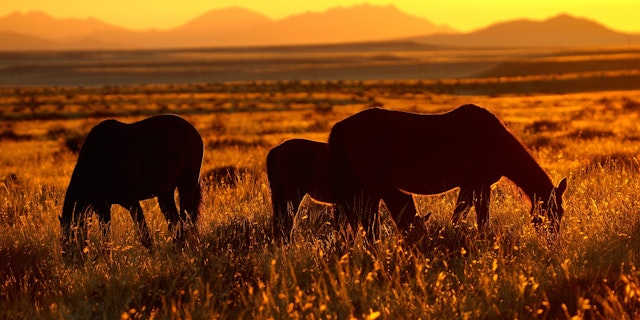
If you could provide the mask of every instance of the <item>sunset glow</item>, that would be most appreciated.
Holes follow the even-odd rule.
[[[107,2],[91,0],[86,1],[66,0],[51,1],[47,0],[4,0],[0,10],[0,17],[14,12],[43,11],[57,18],[95,18],[105,22],[133,29],[167,29],[179,26],[196,17],[210,10],[234,6],[243,7],[261,13],[272,19],[281,19],[291,15],[307,12],[321,12],[334,7],[359,5],[363,0],[330,0],[319,2],[284,0],[265,1],[253,0],[184,1],[178,2],[166,0],[140,1],[115,0]],[[634,0],[573,0],[559,1],[549,0],[521,1],[489,0],[481,2],[470,0],[430,1],[400,0],[393,1],[383,0],[370,0],[365,2],[375,5],[393,5],[404,12],[427,19],[437,24],[446,24],[460,31],[466,32],[487,26],[493,22],[524,18],[535,19],[544,19],[562,13],[566,13],[595,20],[615,30],[627,32],[640,32],[640,26],[637,21],[637,13],[640,8],[640,4]]]

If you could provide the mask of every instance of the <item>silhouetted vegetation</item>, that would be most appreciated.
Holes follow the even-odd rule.
[[[64,137],[64,146],[65,148],[73,153],[77,153],[81,150],[82,144],[86,135],[78,132],[74,132],[72,133],[67,133]]]
[[[560,319],[571,318],[612,319],[637,318],[640,314],[640,216],[639,131],[637,116],[640,91],[621,91],[547,95],[516,94],[544,87],[554,89],[564,78],[542,78],[429,81],[291,81],[76,87],[0,88],[0,318],[77,319],[273,318],[446,319],[476,318]],[[376,104],[395,110],[440,113],[466,103],[481,105],[497,115],[555,181],[569,176],[560,235],[554,244],[546,241],[531,224],[528,200],[505,178],[491,188],[491,223],[484,233],[475,226],[475,212],[457,227],[450,222],[457,194],[414,197],[420,215],[431,213],[424,239],[413,247],[404,242],[385,207],[381,204],[381,240],[371,245],[359,230],[334,225],[330,207],[305,198],[295,220],[290,244],[277,246],[272,243],[271,227],[272,211],[265,159],[269,149],[293,137],[326,141],[333,123]],[[178,113],[195,125],[206,143],[201,175],[205,188],[198,238],[182,250],[176,249],[156,201],[141,201],[156,247],[150,254],[139,242],[127,210],[113,206],[110,251],[100,251],[101,233],[95,222],[90,225],[85,264],[66,264],[61,256],[59,219],[64,197],[82,140],[94,125],[111,116],[129,124],[154,113]],[[24,105],[32,95],[40,104],[32,110]],[[436,94],[437,90],[470,94],[480,92],[485,95]],[[515,91],[503,96],[500,92],[516,87]]]

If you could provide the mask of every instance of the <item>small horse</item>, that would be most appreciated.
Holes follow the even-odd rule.
[[[335,202],[331,190],[329,144],[303,139],[291,139],[284,142],[270,150],[267,156],[267,167],[268,179],[270,184],[273,210],[272,229],[275,240],[281,242],[289,240],[293,224],[293,216],[298,210],[303,197],[307,194],[315,201],[332,205]],[[415,228],[419,233],[428,215],[424,218],[415,215],[417,211],[411,195],[394,188],[389,190],[381,197],[390,212],[393,219],[400,230],[406,233]]]
[[[475,206],[478,227],[487,226],[489,217],[490,187],[504,175],[523,190],[532,203],[531,212],[535,226],[541,226],[542,217],[533,210],[539,207],[549,220],[551,232],[558,232],[563,212],[562,195],[567,186],[565,177],[556,188],[547,175],[518,140],[509,132],[496,116],[481,107],[469,104],[443,114],[418,114],[374,108],[362,111],[335,124],[330,133],[329,144],[331,159],[334,198],[339,200],[338,210],[350,217],[353,223],[359,222],[354,216],[351,200],[358,199],[362,203],[374,203],[391,188],[417,194],[439,194],[459,186],[460,190],[453,216],[454,224],[469,212],[471,205]],[[364,209],[362,216],[375,216],[376,211],[369,207]],[[365,227],[371,228],[367,221],[361,221]]]
[[[112,119],[103,121],[91,129],[82,146],[65,196],[62,213],[59,219],[61,223],[63,254],[75,254],[74,246],[85,241],[87,237],[87,228],[86,221],[90,212],[95,212],[100,220],[104,236],[108,238],[112,204],[119,204],[128,210],[139,231],[139,239],[144,247],[150,250],[152,246],[152,240],[139,201],[148,198],[157,197],[162,212],[167,220],[174,241],[183,243],[185,234],[185,223],[195,231],[194,225],[198,218],[201,200],[200,173],[204,150],[203,141],[197,130],[186,120],[176,115],[158,115],[129,125]],[[176,188],[179,192],[180,212],[177,208],[174,195]]]

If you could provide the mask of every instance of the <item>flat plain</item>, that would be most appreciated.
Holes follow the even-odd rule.
[[[379,81],[362,79],[292,81],[288,80],[146,84],[55,85],[9,86],[0,88],[0,314],[1,318],[141,318],[424,318],[636,318],[640,316],[640,235],[640,162],[640,88],[632,88],[638,71],[628,66],[596,71],[591,67],[555,75],[532,72],[490,77]],[[432,213],[424,240],[414,247],[405,243],[384,211],[381,241],[369,245],[357,231],[343,229],[334,233],[328,207],[306,199],[296,217],[292,243],[278,247],[270,241],[271,204],[264,160],[269,149],[284,140],[295,137],[326,141],[332,124],[365,108],[377,106],[398,110],[433,113],[444,112],[466,103],[475,103],[495,113],[532,154],[555,183],[568,176],[569,186],[564,198],[566,212],[557,241],[550,243],[530,225],[529,202],[514,184],[504,178],[492,188],[491,220],[488,232],[478,232],[473,211],[461,227],[450,224],[456,193],[415,197],[420,214]],[[137,242],[132,222],[126,210],[114,206],[109,255],[100,254],[96,226],[86,250],[87,261],[77,265],[65,263],[61,256],[58,217],[80,143],[92,126],[109,117],[129,123],[160,112],[181,114],[198,128],[206,143],[203,170],[205,196],[197,241],[181,251],[173,246],[155,199],[141,202],[157,248],[150,254]],[[207,174],[227,165],[236,168],[235,183]],[[484,72],[497,72],[507,65]]]

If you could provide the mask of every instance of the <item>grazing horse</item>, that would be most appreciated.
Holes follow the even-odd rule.
[[[273,211],[272,228],[275,241],[285,242],[289,240],[293,224],[293,216],[298,210],[303,197],[307,194],[315,201],[330,204],[335,203],[331,189],[330,161],[328,144],[304,139],[291,139],[284,142],[270,150],[267,156],[267,170],[271,191]],[[395,223],[401,231],[408,232],[414,228],[420,232],[424,222],[429,217],[421,218],[416,215],[416,208],[412,196],[397,189],[390,189],[381,197],[390,212]]]
[[[533,209],[539,208],[548,219],[551,232],[559,231],[561,218],[564,212],[562,205],[562,195],[566,188],[566,178],[556,188],[548,176],[523,146],[504,126],[498,118],[484,108],[469,104],[443,114],[418,114],[374,108],[362,111],[335,124],[330,133],[329,144],[331,157],[334,197],[339,200],[338,210],[350,217],[352,223],[362,222],[364,226],[370,228],[367,221],[360,221],[355,218],[353,204],[354,199],[366,204],[376,203],[381,196],[391,188],[417,194],[438,194],[459,187],[459,194],[453,216],[454,224],[469,212],[471,205],[475,206],[478,227],[483,227],[489,223],[490,186],[504,176],[514,182],[531,200],[533,221],[536,226],[541,226],[543,216]],[[365,217],[376,215],[369,205],[361,215]]]
[[[75,254],[76,245],[85,241],[87,236],[87,228],[86,221],[91,211],[95,212],[99,218],[104,235],[108,236],[111,214],[110,209],[112,204],[119,204],[128,210],[139,231],[139,239],[144,247],[151,250],[152,240],[139,201],[148,198],[157,197],[161,210],[168,222],[172,236],[176,242],[183,242],[187,225],[195,232],[194,225],[198,218],[201,198],[201,191],[199,178],[204,149],[202,139],[197,130],[186,120],[176,115],[161,115],[151,117],[135,123],[127,124],[114,120],[106,120],[93,127],[84,141],[65,196],[61,220],[63,253]],[[177,208],[174,195],[176,188],[179,192],[180,212]]]

